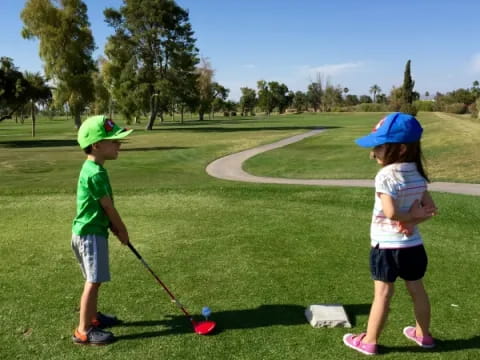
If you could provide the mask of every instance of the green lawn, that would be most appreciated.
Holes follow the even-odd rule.
[[[360,113],[356,114],[338,114],[329,116],[329,120],[319,123],[334,126],[339,123],[339,128],[329,129],[324,133],[287,147],[261,154],[247,161],[244,168],[249,172],[258,175],[279,177],[312,179],[319,178],[369,178],[377,170],[376,163],[368,160],[368,149],[363,149],[354,144],[354,139],[369,133],[381,116],[377,114]],[[439,117],[432,113],[420,113],[418,117],[424,128],[424,135],[422,139],[422,144],[428,170],[433,181],[452,181],[474,183],[480,183],[480,156],[478,140],[480,136],[480,122],[468,118],[454,117],[450,115],[445,119]]]
[[[84,156],[76,147],[70,122],[40,120],[37,139],[31,140],[28,127],[8,122],[0,123],[0,206],[3,228],[0,244],[1,279],[0,284],[0,359],[154,359],[356,359],[362,356],[342,346],[341,338],[347,329],[312,329],[302,314],[306,305],[322,303],[340,303],[345,306],[356,331],[364,330],[372,295],[368,266],[368,233],[372,202],[372,189],[357,189],[245,184],[212,179],[205,174],[204,167],[212,160],[222,155],[279,139],[321,125],[338,127],[317,137],[350,129],[358,134],[371,127],[371,116],[328,114],[203,122],[179,126],[169,123],[150,133],[139,130],[130,139],[117,161],[107,163],[118,207],[129,228],[132,241],[145,259],[192,313],[199,314],[202,306],[210,306],[220,329],[216,335],[204,337],[194,334],[188,322],[130,251],[113,239],[110,246],[112,281],[103,287],[100,298],[101,310],[119,315],[127,323],[114,329],[119,341],[108,347],[88,348],[71,345],[70,336],[78,318],[77,309],[83,280],[69,246],[70,226],[74,211],[76,177]],[[421,225],[431,262],[426,280],[433,307],[433,331],[439,342],[437,351],[423,351],[411,345],[401,334],[402,327],[413,323],[411,305],[401,282],[393,302],[389,322],[381,340],[384,359],[475,359],[479,352],[480,290],[472,281],[478,270],[480,204],[476,197],[433,194],[442,212],[436,219]],[[373,177],[377,169],[361,154],[367,177]],[[295,150],[300,164],[311,155]],[[352,154],[343,153],[344,161],[354,161]],[[349,149],[341,147],[332,151],[340,153]]]

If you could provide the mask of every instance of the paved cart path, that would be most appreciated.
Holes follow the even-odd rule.
[[[357,187],[374,187],[374,180],[348,179],[292,179],[286,178],[264,177],[252,175],[243,170],[243,163],[248,159],[258,154],[275,149],[280,148],[318,134],[327,130],[323,129],[317,129],[298,135],[294,136],[272,143],[225,156],[214,161],[209,164],[206,169],[207,173],[212,176],[220,179],[245,182],[276,184],[288,184],[318,186],[334,186]],[[429,185],[429,190],[432,191],[480,196],[480,184],[453,183],[443,182],[434,182]]]

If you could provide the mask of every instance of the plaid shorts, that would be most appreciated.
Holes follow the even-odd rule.
[[[100,283],[110,281],[110,279],[108,245],[108,239],[100,235],[80,235],[72,234],[72,238],[71,245],[82,271],[82,273],[86,281],[93,283]]]

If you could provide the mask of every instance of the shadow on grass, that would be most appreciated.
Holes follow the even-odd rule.
[[[386,354],[387,353],[423,353],[427,352],[432,353],[437,353],[459,351],[473,349],[480,349],[480,335],[465,339],[448,339],[444,340],[436,339],[436,344],[435,348],[431,349],[424,349],[418,346],[414,345],[402,347],[381,347],[381,352]]]
[[[73,139],[52,139],[50,140],[18,140],[0,141],[0,147],[13,148],[26,148],[47,147],[66,147],[73,146],[77,147],[78,145],[77,141]]]
[[[0,147],[9,148],[32,148],[55,147],[68,147],[72,146],[76,148],[79,146],[76,140],[70,140],[22,140],[0,141]],[[159,146],[152,147],[140,147],[122,148],[120,152],[147,151],[156,151],[175,150],[179,150],[188,149],[191,147],[183,147],[167,146],[163,147]]]
[[[357,322],[356,320],[357,316],[362,315],[368,315],[370,311],[371,305],[372,304],[345,304],[343,306],[350,322],[353,328],[354,327],[355,327]]]
[[[306,307],[298,305],[262,305],[257,308],[214,312],[209,320],[217,321],[217,327],[214,334],[233,329],[246,329],[282,325],[284,326],[305,325],[306,321],[304,313]],[[125,322],[121,326],[132,327],[161,326],[167,328],[162,330],[137,333],[128,335],[118,336],[117,340],[130,340],[140,338],[147,338],[160,336],[184,334],[193,332],[192,326],[184,315],[175,315],[163,320]],[[198,316],[196,320],[202,320]]]
[[[204,120],[200,120],[196,119],[196,120],[185,119],[183,123],[177,121],[165,120],[164,122],[160,122],[158,118],[154,126],[183,126],[196,125],[229,124],[242,124],[250,122],[268,121],[270,119],[259,117],[250,117],[248,118],[242,117],[234,119],[216,119],[210,120],[206,119]],[[271,118],[278,121],[278,118]]]
[[[170,131],[193,132],[239,132],[258,131],[273,130],[277,131],[294,130],[306,130],[329,129],[340,128],[336,126],[274,126],[270,127],[266,126],[258,127],[220,127],[204,126],[206,127],[184,128],[157,128],[152,131]]]
[[[173,146],[165,147],[160,147],[156,146],[158,147],[149,147],[129,148],[121,148],[120,152],[125,152],[144,151],[157,151],[174,150],[178,150],[189,149],[192,147],[177,147]]]

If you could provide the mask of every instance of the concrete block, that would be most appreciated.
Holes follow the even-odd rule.
[[[313,327],[330,327],[328,328],[337,327],[342,327],[351,328],[351,325],[348,319],[348,317],[342,305],[338,304],[321,304],[319,305],[311,305],[305,309],[305,315],[307,320],[311,325]]]

